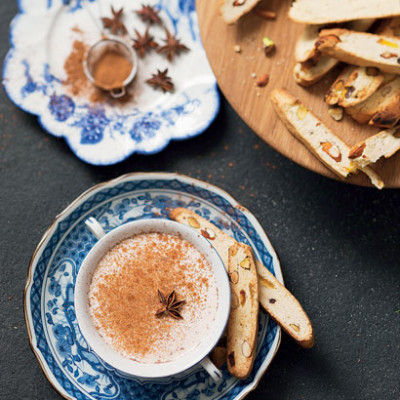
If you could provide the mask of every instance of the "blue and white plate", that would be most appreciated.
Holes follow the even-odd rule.
[[[131,36],[135,36],[134,28],[143,34],[146,26],[133,11],[141,8],[143,0],[19,0],[20,13],[12,20],[10,31],[11,48],[4,63],[3,81],[6,91],[13,102],[25,111],[37,115],[42,126],[52,135],[65,138],[72,151],[83,161],[97,165],[108,165],[122,161],[134,153],[149,154],[159,152],[173,139],[186,139],[201,133],[211,124],[219,109],[219,97],[215,78],[208,63],[200,38],[194,0],[146,0],[145,4],[152,4],[160,9],[160,14],[165,24],[191,50],[176,56],[171,64],[164,56],[152,51],[139,61],[138,73],[130,91],[129,101],[121,102],[109,100],[105,103],[93,101],[93,87],[75,95],[65,83],[67,77],[64,66],[76,40],[89,46],[100,39],[102,29],[100,18],[111,16],[110,5],[117,9],[124,7],[125,13],[124,22]],[[175,85],[175,92],[165,94],[152,88],[144,82],[157,70],[168,69]],[[166,34],[160,26],[152,26],[150,31],[159,44]]]
[[[83,222],[90,216],[94,216],[107,231],[127,222],[144,218],[167,218],[171,208],[186,207],[194,211],[240,241],[251,245],[258,259],[282,282],[282,276],[278,259],[264,231],[253,215],[238,203],[228,194],[215,186],[190,178],[174,174],[160,173],[137,174],[127,175],[91,188],[79,197],[57,217],[40,242],[31,260],[25,293],[25,314],[31,346],[46,376],[55,389],[67,399],[82,400],[110,399],[127,400],[152,400],[156,399],[175,400],[214,400],[218,399],[233,400],[241,399],[254,389],[271,362],[279,347],[281,330],[264,312],[260,311],[257,354],[253,371],[248,379],[241,381],[233,378],[223,366],[223,379],[217,386],[204,370],[199,366],[177,376],[160,381],[126,378],[96,356],[84,340],[77,325],[74,307],[74,286],[78,272],[84,258],[96,242]]]

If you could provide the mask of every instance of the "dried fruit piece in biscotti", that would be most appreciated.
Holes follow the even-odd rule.
[[[275,89],[272,93],[271,98],[272,102],[279,117],[291,133],[299,140],[326,166],[339,177],[344,178],[358,170],[358,166],[347,157],[350,148],[347,144],[331,131],[308,109],[296,98],[284,89]],[[380,179],[373,179],[372,183],[376,185],[380,190],[384,185]],[[367,173],[369,177],[373,174]],[[367,172],[363,168],[362,172]]]
[[[388,158],[390,157],[400,150],[400,128],[391,129],[382,131],[360,142],[351,148],[348,157],[361,168],[376,162],[383,157]]]
[[[308,24],[323,24],[338,23],[353,20],[357,20],[365,18],[385,18],[395,16],[400,14],[400,2],[397,0],[345,0],[295,0],[292,5],[289,11],[289,18],[296,22]]]
[[[259,283],[259,300],[261,305],[268,314],[295,340],[304,348],[312,347],[314,343],[313,327],[306,313],[298,301],[275,277],[259,260],[256,260],[256,264]],[[219,229],[215,225],[201,217],[193,211],[183,208],[177,208],[170,211],[169,217],[174,220],[189,226],[189,219],[193,222],[192,218],[197,222],[193,225],[200,226],[196,230],[201,233],[207,230],[213,233],[213,240],[210,241],[219,254],[226,267],[228,267],[229,248],[238,243],[235,239]],[[232,296],[231,303],[232,307],[238,307],[240,303],[239,297]],[[237,282],[239,278],[238,274],[232,272],[229,280]],[[295,329],[291,326],[299,327],[299,329]]]
[[[400,39],[391,37],[362,32],[358,32],[345,29],[325,29],[320,32],[320,36],[315,45],[317,50],[336,59],[353,65],[379,68],[382,72],[400,74]]]
[[[379,87],[383,81],[384,75],[375,67],[346,66],[332,85],[325,97],[326,104],[333,105],[338,104],[343,107],[349,107],[355,105],[364,101],[372,95]]]
[[[229,248],[228,261],[228,275],[235,275],[239,278],[230,282],[232,297],[231,309],[227,329],[227,363],[229,372],[234,376],[240,379],[244,379],[248,377],[251,372],[256,352],[256,343],[258,324],[258,312],[259,306],[257,273],[252,251],[249,246],[242,244],[235,244]]]
[[[226,23],[231,24],[235,22],[242,16],[246,14],[252,10],[260,0],[220,0],[221,4],[220,11],[223,18]]]

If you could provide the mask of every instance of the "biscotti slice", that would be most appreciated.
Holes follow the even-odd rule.
[[[226,23],[231,24],[235,23],[239,18],[252,10],[260,0],[221,0],[221,6],[220,11],[223,18]]]
[[[400,119],[400,77],[398,76],[393,79],[393,76],[387,74],[382,85],[376,90],[376,92],[363,102],[351,107],[346,108],[346,113],[350,115],[353,119],[362,124],[367,124],[385,128],[390,128],[395,126]]]
[[[345,179],[348,175],[357,171],[357,165],[347,157],[350,147],[332,132],[308,109],[297,99],[284,89],[275,89],[270,96],[277,113],[282,121],[292,134],[306,146],[324,165],[341,178]],[[383,188],[382,184],[377,188]]]
[[[400,148],[400,128],[391,129],[382,131],[353,146],[349,153],[348,157],[360,167],[365,167],[376,162],[383,157],[388,158],[395,154]]]
[[[256,268],[251,248],[243,244],[235,244],[229,248],[228,263],[228,272],[230,280],[231,292],[231,308],[227,328],[227,359],[228,371],[234,376],[240,379],[246,379],[251,372],[256,354],[259,303],[258,292],[258,282]]]
[[[381,71],[391,73],[400,74],[400,39],[369,33],[352,31],[344,29],[328,29],[320,31],[320,36],[315,45],[317,50],[327,55],[349,64],[361,66],[371,66],[379,68]]]
[[[380,86],[384,79],[384,75],[375,67],[366,67],[346,66],[332,85],[325,97],[326,104],[333,105],[338,104],[342,107],[350,107],[362,102],[371,96]]]
[[[386,84],[395,79],[396,75],[394,74],[380,74],[375,76],[375,70],[371,67],[359,67],[353,66],[345,68],[341,74],[332,86],[331,91],[336,92],[335,88],[337,84],[339,85],[338,90],[348,96],[350,101],[345,98],[340,105],[344,107],[348,107],[353,106],[365,100],[373,94],[377,89],[376,85],[380,80],[380,84]],[[383,36],[392,37],[400,37],[400,18],[390,18],[382,21],[376,31],[376,33]],[[355,89],[350,89],[351,94],[346,90],[342,90],[340,80],[345,81],[344,76],[351,76],[355,71],[359,76],[358,82],[353,83],[355,84],[344,83],[343,87],[345,86],[354,87]],[[356,94],[361,91],[363,95]],[[333,104],[330,100],[326,103]],[[383,75],[382,82],[380,75]],[[335,92],[331,94],[335,97]],[[369,76],[366,79],[365,74]],[[351,29],[348,25],[347,28]],[[358,29],[353,29],[356,30],[362,30]]]
[[[294,67],[293,74],[295,80],[299,85],[307,87],[313,85],[319,81],[328,73],[335,67],[338,65],[339,61],[328,56],[319,56],[321,57],[316,57],[316,61],[312,58],[302,63],[296,63]]]
[[[321,55],[315,48],[315,44],[319,37],[319,32],[324,25],[318,25],[316,29],[312,25],[306,27],[303,34],[304,36],[304,42],[302,42],[302,36],[299,40],[296,49],[296,55],[297,61],[302,61],[295,64],[293,73],[295,81],[300,85],[305,87],[313,85],[319,81],[335,67],[339,64],[339,61],[328,56]],[[344,25],[349,29],[350,29],[362,32],[367,30],[371,27],[375,20],[373,19],[363,19],[365,20],[351,21]]]
[[[296,22],[308,24],[323,24],[338,23],[351,20],[357,20],[365,18],[386,18],[400,15],[400,2],[397,0],[320,0],[295,0],[292,5],[289,11],[289,18]]]
[[[259,300],[261,305],[270,316],[293,338],[303,347],[308,348],[313,346],[314,340],[313,327],[307,315],[298,301],[274,276],[259,260],[256,260],[256,265],[259,282]],[[172,210],[169,215],[171,219],[189,226],[198,231],[211,242],[219,254],[226,267],[228,268],[229,254],[229,248],[238,243],[235,239],[219,229],[213,224],[192,211],[184,208],[177,208]]]
[[[296,44],[295,53],[295,58],[297,62],[304,62],[309,59],[315,55],[315,43],[319,37],[319,32],[324,28],[328,27],[325,25],[307,25],[304,29]],[[362,20],[350,21],[344,25],[345,29],[360,31],[360,32],[367,31],[374,23],[375,19],[364,19]]]

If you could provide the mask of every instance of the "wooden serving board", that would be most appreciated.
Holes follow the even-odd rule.
[[[339,69],[334,70],[320,82],[308,88],[297,85],[293,78],[294,52],[296,41],[304,27],[289,20],[287,15],[291,0],[262,0],[258,7],[277,12],[277,20],[265,20],[252,12],[244,16],[235,25],[226,25],[219,13],[220,0],[197,0],[197,9],[202,40],[210,63],[223,93],[232,106],[241,117],[261,138],[278,151],[295,162],[311,170],[331,178],[339,179],[312,155],[303,145],[292,136],[277,117],[270,101],[270,94],[273,89],[284,87],[296,96],[320,118],[330,128],[347,143],[351,145],[379,131],[381,129],[358,124],[346,115],[341,122],[334,121],[327,112],[328,108],[324,101],[324,95],[338,74]],[[374,167],[388,187],[400,187],[400,153],[389,159],[379,161]],[[262,43],[263,36],[267,36],[276,42],[276,51],[267,57],[264,53]],[[258,77],[267,72],[270,76],[270,82],[265,88],[258,88],[252,76],[253,72]],[[361,174],[347,178],[346,182],[367,186],[371,186],[367,177]],[[238,44],[242,53],[236,53],[234,48]]]

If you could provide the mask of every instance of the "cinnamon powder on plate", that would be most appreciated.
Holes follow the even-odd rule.
[[[79,95],[83,91],[87,91],[89,83],[84,72],[84,61],[87,48],[87,45],[80,41],[74,41],[72,51],[66,60],[64,66],[67,76],[67,81],[65,82],[69,87],[70,90],[73,95]]]

